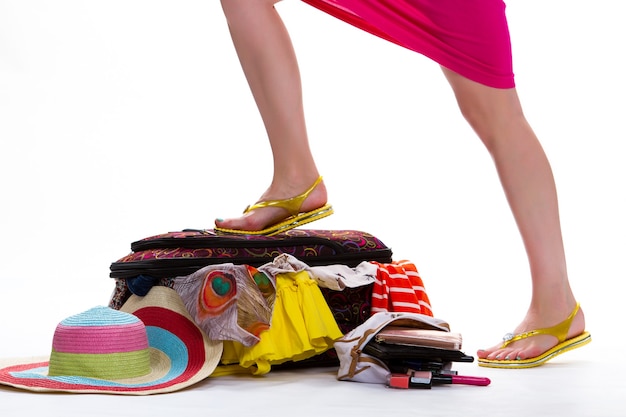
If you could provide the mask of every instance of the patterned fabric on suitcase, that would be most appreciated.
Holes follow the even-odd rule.
[[[188,275],[208,265],[223,263],[245,264],[257,267],[270,261],[278,255],[284,253],[289,254],[312,266],[341,264],[353,267],[364,261],[392,262],[392,251],[380,239],[368,233],[354,230],[319,230],[295,229],[269,237],[265,236],[227,235],[215,233],[212,229],[171,232],[142,239],[131,244],[131,253],[111,264],[110,278],[129,278],[141,275],[146,275],[156,278],[164,278]]]

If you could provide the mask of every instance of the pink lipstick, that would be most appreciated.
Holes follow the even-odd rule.
[[[387,382],[387,386],[394,388],[407,389],[411,388],[416,389],[430,389],[432,385],[443,384],[458,384],[480,386],[487,386],[491,382],[489,378],[483,377],[456,375],[448,375],[434,374],[429,371],[415,371],[405,374],[393,373],[389,375]]]
[[[470,376],[458,375],[433,375],[432,380],[432,384],[459,384],[479,386],[486,386],[490,384],[490,379],[485,377]]]

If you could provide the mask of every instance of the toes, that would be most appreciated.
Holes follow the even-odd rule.
[[[220,228],[238,230],[258,231],[283,220],[289,216],[283,208],[265,207],[261,209],[248,211],[243,215],[237,218],[221,219],[215,219],[215,225]]]
[[[496,348],[488,349],[482,349],[477,351],[477,356],[481,359],[495,360],[499,360],[503,361],[506,360],[519,360],[524,357],[521,349],[514,349],[508,348],[504,349],[500,347]]]
[[[505,353],[504,360],[518,360],[522,359],[521,353],[522,352],[518,349],[514,350],[511,350]]]
[[[477,356],[481,359],[492,359],[495,355],[493,354],[502,350],[501,344],[497,344],[499,345],[492,346],[491,348],[483,349],[479,349],[477,352]]]
[[[483,359],[487,359],[494,360],[496,356],[500,354],[501,349],[498,346],[497,348],[485,349],[481,349],[477,351],[477,354],[478,358]]]
[[[245,222],[243,218],[237,218],[233,219],[216,219],[214,224],[218,227],[226,229],[243,230],[253,230],[245,226]]]
[[[507,355],[507,351],[501,350],[497,350],[499,351],[494,352],[488,356],[489,359],[494,360],[505,360],[505,359]]]
[[[225,219],[217,218],[219,219],[215,219],[215,225],[218,227],[232,229],[230,228],[235,228],[236,224],[235,225],[232,219]]]
[[[239,230],[260,230],[264,228],[267,223],[272,223],[264,215],[263,211],[260,209],[258,214],[256,210],[249,212],[242,216],[237,218],[221,219],[215,219],[215,225],[221,228]]]
[[[544,347],[542,346],[533,345],[526,347],[526,349],[520,349],[517,354],[520,359],[523,359],[535,357],[540,355],[550,349],[551,346],[548,345]]]
[[[500,347],[488,349],[482,349],[477,351],[477,356],[481,359],[485,359],[497,361],[504,361],[523,360],[529,358],[535,357],[541,354],[549,348],[541,345],[533,344],[526,346],[507,346],[505,349]]]

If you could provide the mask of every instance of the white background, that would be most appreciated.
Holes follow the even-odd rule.
[[[47,354],[54,329],[59,320],[98,304],[107,304],[114,284],[108,276],[110,263],[129,253],[131,241],[171,230],[212,227],[214,217],[232,217],[258,198],[271,179],[271,158],[264,130],[237,60],[218,1],[111,0],[107,1],[0,0],[0,297],[0,357]],[[467,351],[494,344],[523,317],[529,298],[530,284],[524,251],[489,156],[461,116],[440,68],[428,59],[360,31],[295,0],[287,0],[278,7],[292,35],[301,66],[311,144],[336,213],[310,227],[328,229],[360,229],[375,234],[393,249],[395,259],[411,259],[421,272],[435,312],[463,334]],[[571,282],[585,312],[595,343],[573,354],[582,360],[614,348],[615,333],[623,324],[625,224],[624,101],[623,23],[618,1],[509,0],[507,10],[512,38],[517,86],[528,118],[542,142],[555,171]]]

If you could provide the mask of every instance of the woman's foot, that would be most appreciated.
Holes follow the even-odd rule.
[[[284,208],[280,207],[263,207],[248,210],[240,217],[225,219],[215,219],[215,228],[248,231],[259,231],[278,223],[288,218],[293,214]],[[296,179],[289,183],[274,185],[272,184],[259,200],[259,202],[263,202],[288,199],[301,195],[311,188],[314,182],[308,179],[304,180]],[[327,202],[327,191],[323,181],[320,181],[310,192],[303,201],[297,212],[302,213],[312,211],[324,206]]]
[[[521,361],[539,356],[558,345],[560,341],[554,336],[542,334],[525,338],[512,342],[504,347],[502,342],[488,349],[484,349],[478,350],[477,355],[479,359],[486,359],[494,361]],[[568,310],[560,309],[557,311],[551,311],[544,314],[539,314],[531,309],[527,314],[524,320],[515,330],[515,334],[522,334],[533,330],[549,328],[563,322],[572,312],[574,308]],[[585,322],[583,310],[579,309],[575,315],[567,332],[566,340],[581,335],[585,329]]]

